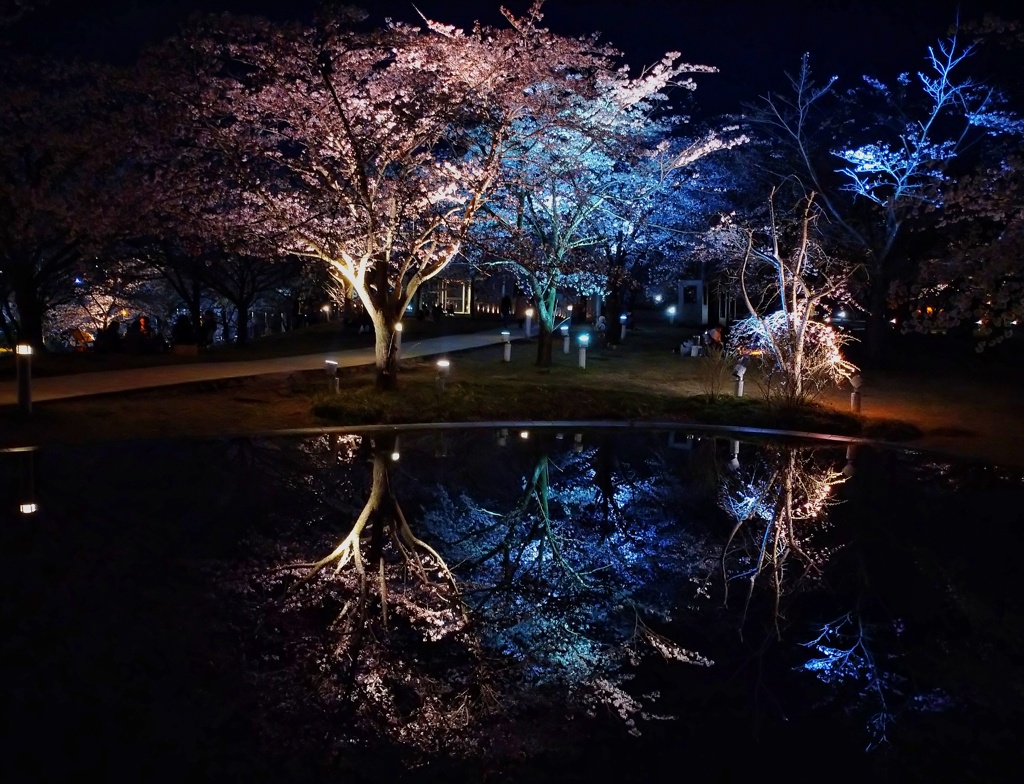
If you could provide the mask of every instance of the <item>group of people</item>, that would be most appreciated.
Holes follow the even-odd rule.
[[[154,329],[151,319],[147,316],[141,315],[129,322],[122,332],[122,322],[114,318],[103,328],[98,331],[93,342],[93,350],[102,353],[126,352],[135,354],[158,353],[169,349],[168,341],[158,329]],[[171,329],[170,345],[182,344],[207,346],[212,344],[218,327],[215,313],[208,309],[202,316],[198,335],[188,314],[179,315]]]

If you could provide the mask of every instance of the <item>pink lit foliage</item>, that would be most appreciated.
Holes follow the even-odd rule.
[[[192,100],[199,147],[216,152],[226,163],[221,185],[234,191],[237,201],[223,216],[279,252],[319,262],[365,306],[375,327],[378,385],[391,387],[396,381],[395,327],[421,285],[438,275],[460,252],[466,231],[494,189],[501,164],[510,153],[522,117],[549,114],[565,96],[587,89],[588,81],[577,78],[603,62],[593,41],[565,39],[537,26],[541,18],[539,1],[522,19],[507,13],[508,26],[500,29],[477,27],[467,32],[429,21],[420,27],[394,22],[381,32],[357,33],[348,27],[349,19],[321,17],[313,27],[283,26],[259,20],[219,18],[200,25],[178,52],[190,58],[204,87]]]
[[[0,335],[9,342],[25,341],[41,347],[45,333],[63,328],[48,323],[52,309],[73,302],[79,293],[74,279],[83,272],[83,264],[109,236],[119,196],[111,197],[109,187],[118,159],[114,145],[109,105],[96,97],[109,75],[103,68],[81,65],[70,65],[9,56],[0,67],[0,102],[4,107],[0,121],[0,202],[3,206],[3,219],[0,223]]]
[[[1020,261],[1024,253],[1024,159],[1018,154],[1008,154],[947,185],[939,226],[950,237],[940,253],[920,265],[916,281],[892,286],[892,300],[910,305],[910,316],[901,326],[910,331],[946,330],[965,324],[973,327],[978,352],[1009,339],[1024,321],[1024,281],[1020,273]]]

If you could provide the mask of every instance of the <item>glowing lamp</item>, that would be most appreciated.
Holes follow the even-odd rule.
[[[579,337],[579,342],[582,347],[588,346],[589,342],[589,333],[582,333]]]
[[[508,331],[503,331],[500,333],[505,343],[509,343],[510,341],[510,337],[511,333]]]
[[[447,374],[450,369],[450,361],[446,359],[442,359],[437,361],[436,365],[439,373],[443,374]]]
[[[523,439],[528,439],[529,437],[529,431],[524,430],[520,432],[520,438]]]
[[[403,330],[403,324],[400,322],[395,325],[395,331],[400,334]]]
[[[338,366],[338,362],[333,360],[325,360],[325,371],[328,376],[332,378],[336,376]]]
[[[22,514],[31,514],[35,513],[38,509],[38,505],[34,503],[24,503],[19,505],[19,512]]]
[[[559,328],[563,337],[567,336],[569,332],[569,327],[568,325],[564,325]]]
[[[16,354],[23,356],[29,356],[33,354],[33,350],[31,345],[27,344],[16,344]]]

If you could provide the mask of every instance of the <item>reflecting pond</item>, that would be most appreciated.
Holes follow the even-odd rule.
[[[1023,708],[1024,603],[1014,581],[1023,537],[1021,472],[904,451],[833,442],[742,441],[725,432],[465,428],[325,434],[307,437],[144,442],[0,453],[5,737],[0,772],[8,781],[89,774],[136,780],[545,781],[636,780],[660,773],[728,781],[782,767],[790,775],[886,775],[898,780],[993,781],[1024,770],[1015,724]]]

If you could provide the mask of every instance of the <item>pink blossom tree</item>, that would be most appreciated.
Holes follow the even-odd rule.
[[[465,31],[430,21],[420,28],[391,21],[386,29],[369,33],[353,32],[350,18],[320,18],[314,26],[278,25],[258,19],[219,18],[202,22],[166,53],[193,82],[190,124],[198,148],[223,162],[217,190],[231,192],[234,203],[221,214],[230,231],[276,251],[318,262],[364,305],[375,328],[377,384],[384,389],[396,384],[395,330],[420,286],[438,275],[461,251],[466,231],[494,190],[502,163],[514,148],[522,117],[554,112],[568,97],[589,91],[594,78],[579,78],[602,69],[605,55],[592,39],[574,40],[557,36],[540,27],[540,2],[521,19],[506,12],[508,27]]]

